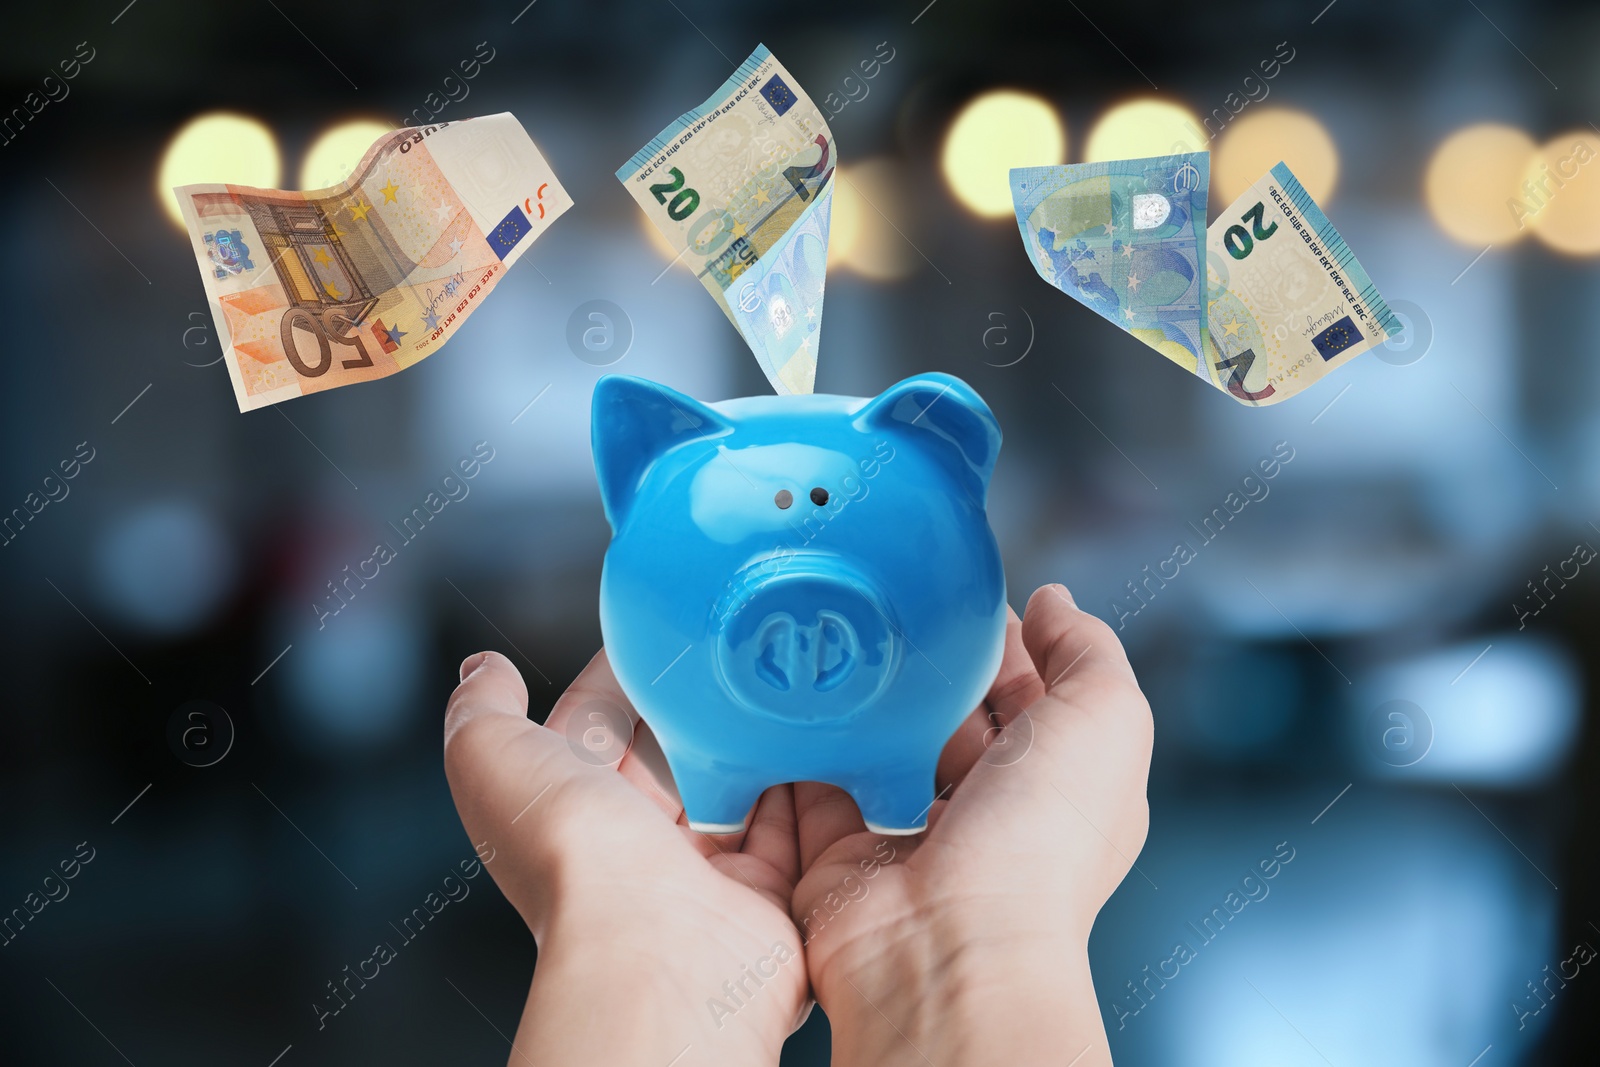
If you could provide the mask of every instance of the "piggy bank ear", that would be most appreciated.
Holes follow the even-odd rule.
[[[984,401],[961,379],[942,373],[926,373],[902,380],[865,404],[856,415],[856,424],[864,429],[874,427],[895,431],[904,436],[923,436],[936,453],[943,455],[965,482],[980,505],[984,501],[1002,437],[998,422]]]
[[[731,431],[731,425],[708,406],[657,383],[633,376],[605,375],[595,384],[592,403],[591,441],[598,482],[606,516],[615,532],[619,527],[651,464],[675,447],[717,437]]]

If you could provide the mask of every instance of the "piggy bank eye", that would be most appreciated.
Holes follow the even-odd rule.
[[[810,492],[810,498],[813,503],[818,506],[823,506],[827,504],[829,499],[829,494],[825,488],[819,486],[813,488]]]
[[[788,489],[777,491],[774,501],[779,509],[786,509],[790,507],[793,501],[793,497]]]

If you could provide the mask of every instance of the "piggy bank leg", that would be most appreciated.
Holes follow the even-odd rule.
[[[859,807],[867,827],[871,832],[888,835],[912,835],[925,829],[934,798],[935,771],[938,753],[925,757],[904,759],[870,777],[845,787]]]
[[[690,828],[697,832],[711,834],[729,834],[745,830],[752,809],[766,784],[747,771],[718,767],[714,768],[691,762],[674,761],[668,758]]]

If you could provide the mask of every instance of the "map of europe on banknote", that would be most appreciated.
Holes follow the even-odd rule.
[[[347,181],[333,188],[304,192],[201,183],[176,189],[241,412],[310,393],[394,374],[438,351],[522,254],[572,202],[533,142],[513,115],[501,114],[393,131],[371,145]]]
[[[1013,199],[1025,247],[1041,277],[1244,405],[1263,406],[1289,398],[1364,351],[1398,334],[1401,325],[1339,234],[1282,161],[1205,228],[1210,154],[1200,152],[1153,158],[1013,169],[1010,173]]]
[[[710,293],[746,341],[774,389],[782,395],[813,392],[822,309],[836,155],[827,122],[793,77],[760,45],[713,95],[661,131],[616,172],[618,178]]]

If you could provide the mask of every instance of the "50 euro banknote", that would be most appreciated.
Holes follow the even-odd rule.
[[[702,105],[683,114],[638,150],[617,172],[617,177],[698,278],[747,343],[773,388],[780,394],[813,392],[822,311],[836,153],[825,117],[763,44]]]
[[[1247,406],[1266,406],[1289,398],[1368,349],[1398,334],[1402,326],[1342,237],[1282,161],[1205,227],[1210,155],[1200,152],[1162,157],[1011,170],[1012,193],[1025,246],[1040,276],[1180,365]]]
[[[504,113],[391,132],[373,143],[346,182],[327,189],[304,192],[221,184],[192,184],[175,189],[200,270],[239,408],[248,411],[309,393],[387,376],[427,358],[447,341],[535,239],[573,202],[516,118]]]

